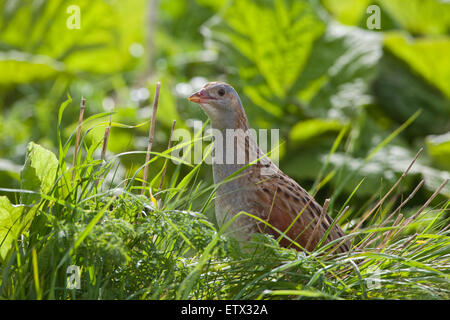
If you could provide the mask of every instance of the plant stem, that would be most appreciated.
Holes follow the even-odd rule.
[[[80,139],[81,137],[81,131],[85,108],[86,99],[83,97],[81,98],[80,111],[78,125],[76,139],[76,143],[73,157],[72,168],[73,168],[72,175],[72,183],[75,177],[75,168],[76,160],[78,156]]]
[[[173,120],[172,126],[169,138],[168,147],[167,146],[168,151],[170,149],[172,144],[172,140],[174,129],[176,124],[176,120]],[[164,165],[163,171],[161,177],[160,185],[159,186],[159,190],[161,190],[163,185],[165,175],[167,167],[167,162],[168,160],[166,158]]]
[[[144,171],[143,182],[141,191],[141,195],[145,193],[145,185],[147,184],[149,165],[150,157],[153,141],[155,124],[156,122],[156,116],[158,104],[160,90],[160,86],[161,86],[160,82],[158,81],[156,85],[155,95],[153,107],[151,123],[150,127],[149,132],[148,144],[146,157]],[[149,190],[151,196],[152,194],[151,186]]]

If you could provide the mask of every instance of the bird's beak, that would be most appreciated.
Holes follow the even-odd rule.
[[[201,90],[191,95],[188,99],[193,102],[198,103],[204,103],[212,99],[212,97],[207,93],[205,89],[201,89]]]

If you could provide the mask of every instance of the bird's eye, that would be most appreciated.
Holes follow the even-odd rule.
[[[226,91],[222,88],[221,87],[218,91],[218,93],[220,96],[224,96],[225,92]]]

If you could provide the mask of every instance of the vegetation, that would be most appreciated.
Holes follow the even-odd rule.
[[[69,1],[0,1],[0,136],[0,299],[369,299],[449,299],[449,242],[450,84],[450,4],[435,0],[391,0],[299,1],[289,0],[243,1],[182,0],[79,1],[80,29],[76,29]],[[198,132],[186,143],[174,141],[167,148],[175,119],[177,128],[189,128],[191,119],[206,119],[199,109],[184,98],[208,80],[223,80],[232,84],[240,94],[253,128],[280,128],[281,144],[271,147],[280,154],[280,167],[312,192],[320,203],[330,197],[328,210],[352,240],[352,251],[344,255],[327,254],[326,245],[308,253],[279,247],[279,239],[257,234],[245,249],[224,235],[227,226],[218,229],[214,216],[214,190],[210,165],[189,163],[194,140],[207,139]],[[368,30],[366,8],[374,3],[380,9],[380,29]],[[79,289],[71,288],[71,266],[79,266]],[[150,158],[146,158],[149,126],[153,142]],[[182,150],[184,161],[174,161],[173,152]],[[157,114],[150,107],[159,95]],[[155,90],[157,81],[161,81],[161,89]]]

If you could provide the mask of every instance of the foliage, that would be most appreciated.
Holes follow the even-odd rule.
[[[311,1],[238,1],[227,7],[218,19],[212,19],[206,24],[204,34],[210,38],[210,42],[223,55],[219,57],[229,69],[229,76],[245,95],[247,105],[255,106],[248,111],[255,124],[262,127],[278,127],[285,132],[288,146],[282,162],[288,169],[288,173],[300,179],[314,179],[321,166],[309,167],[313,159],[325,163],[328,152],[335,141],[329,136],[333,131],[323,130],[324,122],[332,120],[350,128],[347,132],[347,147],[338,149],[335,156],[357,163],[373,151],[376,145],[388,136],[396,124],[404,122],[420,109],[421,114],[404,133],[392,141],[395,148],[410,156],[424,134],[443,134],[450,129],[450,102],[447,92],[449,67],[446,63],[448,37],[409,39],[407,34],[393,30],[373,31],[348,26],[340,25]],[[374,179],[368,177],[364,183],[369,194],[378,185],[381,174],[391,183],[401,171],[383,165],[373,172]],[[340,10],[339,15],[356,13],[363,20],[368,1],[347,1],[348,5],[335,6],[329,1],[324,1],[325,8]],[[385,161],[393,162],[400,160],[384,150],[378,155]],[[437,13],[440,7],[450,10],[447,4],[434,4],[428,0],[427,5]],[[379,5],[390,12],[397,8],[390,2],[381,1]],[[422,162],[424,170],[420,172],[426,180],[434,180],[428,173],[427,163]],[[330,179],[332,190],[344,183],[339,179]],[[413,1],[397,9],[403,12],[410,6],[412,11],[417,4]],[[430,151],[428,161],[440,162]],[[303,171],[298,169],[298,163],[309,164]],[[303,138],[312,130],[316,131],[315,137]],[[448,178],[448,172],[442,171],[437,174]],[[439,185],[429,184],[430,191]],[[450,190],[447,186],[444,193],[448,195]],[[345,22],[357,20],[344,18]],[[340,130],[334,130],[335,138]],[[352,189],[356,184],[351,184],[348,189]]]
[[[446,178],[450,178],[450,78],[449,49],[450,3],[437,0],[341,0],[187,0],[76,1],[81,13],[81,29],[67,28],[70,0],[33,1],[0,0],[0,241],[0,298],[116,299],[329,298],[448,298],[448,202],[450,183],[431,196]],[[336,218],[347,204],[351,207],[340,219],[340,224],[349,232],[401,176],[420,148],[424,149],[390,201],[384,202],[352,237],[355,250],[345,256],[323,257],[320,249],[308,255],[279,247],[276,239],[258,234],[244,251],[215,225],[210,202],[215,196],[209,166],[171,165],[169,150],[152,153],[150,182],[155,198],[137,196],[142,175],[152,98],[157,79],[162,83],[153,150],[165,150],[172,121],[177,119],[177,128],[188,128],[191,119],[206,119],[202,112],[184,99],[210,79],[229,82],[239,91],[252,127],[280,129],[280,163],[280,168],[314,193],[319,202],[330,196],[329,212]],[[86,117],[82,124],[81,151],[74,160],[78,111],[68,94],[76,101],[87,98]],[[67,266],[81,265],[81,290],[67,290]],[[423,178],[423,186],[401,210],[401,215],[380,227],[393,208],[405,199]],[[368,5],[378,5],[381,13],[381,30],[367,28]],[[99,156],[110,113],[111,125],[106,161]],[[403,229],[400,224],[419,212],[418,217]],[[374,288],[367,285],[381,276],[382,286]],[[168,170],[162,189],[158,187],[164,167]],[[357,246],[366,241],[371,245],[365,249]],[[420,211],[425,202],[430,209]]]
[[[0,198],[1,225],[11,227],[7,235],[2,229],[0,297],[10,299],[278,299],[286,298],[297,299],[323,298],[330,299],[426,298],[431,299],[448,299],[448,272],[449,238],[445,226],[449,219],[442,219],[449,202],[441,209],[429,211],[412,225],[380,219],[391,209],[383,209],[369,224],[373,227],[349,235],[355,244],[349,254],[329,255],[327,250],[331,244],[309,253],[279,247],[279,240],[267,235],[254,235],[252,241],[242,244],[224,235],[229,224],[217,229],[195,204],[192,200],[206,193],[213,197],[215,190],[186,177],[193,177],[198,167],[182,180],[173,179],[168,189],[162,189],[154,195],[158,200],[133,193],[133,181],[108,181],[103,179],[115,169],[115,159],[102,163],[89,156],[88,151],[75,168],[69,169],[64,165],[59,165],[57,175],[50,180],[28,179],[26,175],[22,175],[30,187],[41,191],[41,200],[29,210],[23,205],[13,208],[6,197]],[[34,144],[29,145],[36,168],[49,155],[49,151]],[[80,278],[79,287],[70,287],[70,269],[79,265]],[[64,164],[67,156],[63,147],[58,163]],[[415,231],[404,231],[405,225]],[[27,209],[29,215],[21,219]],[[37,215],[29,219],[30,212]],[[86,145],[87,152],[93,145]],[[178,190],[176,196],[170,190]],[[50,183],[51,188],[42,187]]]

